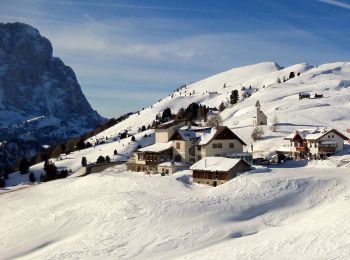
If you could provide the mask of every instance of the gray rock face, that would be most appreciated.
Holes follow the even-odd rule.
[[[60,59],[52,56],[53,49],[49,40],[41,36],[38,30],[28,25],[20,23],[12,23],[0,24],[0,111],[9,111],[18,113],[18,120],[26,120],[32,117],[43,116],[47,118],[54,118],[68,126],[73,119],[75,126],[86,128],[93,128],[100,123],[102,118],[93,110],[82,92],[75,75],[72,69],[64,64]],[[80,125],[76,120],[81,119]]]
[[[79,136],[93,129],[104,120],[97,112],[93,110],[82,92],[73,70],[67,66],[58,58],[52,56],[53,48],[49,40],[40,35],[39,31],[28,25],[21,23],[0,23],[0,173],[2,167],[12,165],[21,157],[34,156],[41,144],[52,144],[59,143],[68,138]],[[30,145],[25,146],[25,142]]]

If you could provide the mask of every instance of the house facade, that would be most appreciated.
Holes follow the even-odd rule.
[[[240,173],[248,171],[252,169],[252,166],[248,162],[243,159],[236,159],[220,157],[207,157],[192,165],[190,169],[193,171],[193,182],[203,184],[214,186],[220,185],[236,177]]]
[[[155,129],[155,144],[139,149],[135,153],[134,157],[127,162],[128,169],[134,171],[143,171],[151,173],[160,173],[171,174],[175,172],[186,168],[205,157],[212,156],[225,156],[226,154],[239,153],[243,152],[243,148],[246,144],[235,134],[227,127],[223,126],[211,127],[202,127],[190,125],[185,122],[173,122],[161,126]]]
[[[319,131],[320,130],[313,131],[307,130],[301,131],[297,131],[284,139],[290,141],[289,154],[291,157],[299,159],[309,158],[318,159],[322,159],[344,150],[344,140],[348,140],[348,138],[338,131],[334,129],[329,130],[325,130]]]

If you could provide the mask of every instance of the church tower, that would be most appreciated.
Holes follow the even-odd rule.
[[[257,126],[262,125],[267,125],[267,116],[261,110],[261,106],[259,101],[258,99],[255,105],[256,109],[256,116],[253,116],[253,125]]]

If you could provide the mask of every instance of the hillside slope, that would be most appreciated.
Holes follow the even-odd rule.
[[[228,100],[232,90],[237,89],[242,100],[236,105],[229,107],[222,112],[223,124],[233,128],[240,128],[252,125],[252,117],[255,112],[255,103],[259,99],[265,113],[269,118],[269,124],[274,116],[278,117],[281,125],[290,125],[285,131],[291,131],[297,128],[310,126],[336,128],[343,132],[350,123],[350,87],[350,62],[343,62],[327,64],[315,67],[305,64],[297,64],[283,69],[275,63],[269,62],[233,69],[213,76],[198,82],[188,85],[149,107],[132,115],[126,120],[112,127],[92,138],[88,141],[94,142],[98,138],[114,138],[120,133],[126,130],[133,132],[143,125],[151,124],[157,114],[162,113],[168,106],[175,114],[181,107],[186,108],[190,103],[194,102],[218,108],[221,102]],[[323,99],[310,99],[298,100],[299,92],[311,92],[325,95]],[[278,79],[288,78],[290,72],[301,75],[281,83],[276,83]],[[251,141],[249,135],[245,135],[247,143]],[[242,99],[244,93],[252,96]]]

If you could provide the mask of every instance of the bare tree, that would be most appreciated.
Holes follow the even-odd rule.
[[[221,125],[222,121],[222,119],[220,115],[221,114],[217,114],[210,116],[206,123],[206,126],[213,127]]]
[[[264,134],[264,133],[263,129],[259,127],[255,127],[251,135],[251,136],[254,142],[255,141],[262,139],[262,138]]]
[[[270,129],[274,132],[278,131],[279,129],[279,121],[277,116],[275,115],[273,119],[271,128]]]

